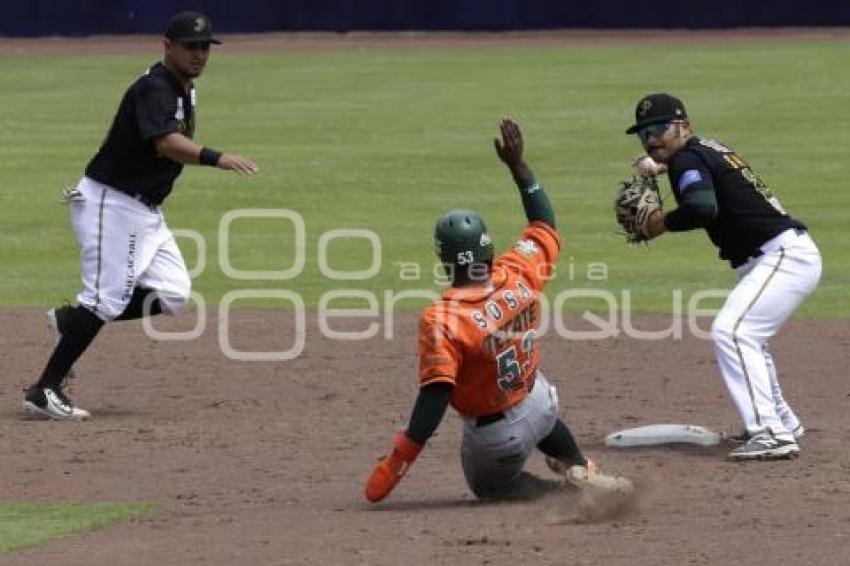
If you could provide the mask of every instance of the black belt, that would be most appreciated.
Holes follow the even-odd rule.
[[[481,416],[476,418],[476,428],[480,428],[492,424],[501,420],[504,418],[504,412],[499,412]]]
[[[754,259],[756,259],[764,255],[764,253],[760,248],[751,254],[741,259],[731,260],[731,267],[734,269],[743,265]]]
[[[505,417],[505,413],[501,411],[477,417],[475,423],[477,429],[497,422],[501,420]],[[536,379],[536,372],[534,372],[528,386],[528,390],[529,394],[533,390]]]
[[[760,248],[757,248],[756,250],[747,256],[742,259],[732,260],[731,265],[732,268],[736,268],[747,263],[752,260],[760,257],[764,255],[764,251]],[[800,228],[793,228],[797,235],[802,235],[806,233],[806,229]]]
[[[161,203],[156,203],[146,196],[138,193],[129,195],[133,198],[137,200],[149,208],[153,208],[157,207]]]

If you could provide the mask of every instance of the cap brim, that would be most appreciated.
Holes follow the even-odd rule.
[[[211,36],[200,36],[182,37],[178,37],[168,38],[173,41],[177,41],[183,43],[196,43],[207,42],[219,45],[223,43],[216,37],[209,35]]]

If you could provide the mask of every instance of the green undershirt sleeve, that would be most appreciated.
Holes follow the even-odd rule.
[[[448,407],[453,385],[448,383],[435,383],[421,388],[412,411],[406,434],[412,440],[422,445],[431,437],[441,421]]]
[[[522,161],[511,168],[511,174],[519,190],[523,206],[529,223],[536,221],[544,222],[555,229],[555,214],[548,196],[542,186],[538,184],[531,169]]]
[[[710,183],[701,183],[697,185],[691,185],[680,201],[678,208],[666,214],[664,220],[665,227],[672,232],[680,232],[704,227],[716,218],[718,211],[718,206],[714,189]]]

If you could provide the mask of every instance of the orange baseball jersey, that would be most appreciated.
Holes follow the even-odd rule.
[[[536,339],[542,313],[538,294],[551,277],[561,244],[560,237],[553,228],[542,222],[532,222],[508,252],[496,258],[493,265],[490,282],[486,285],[450,289],[423,311],[420,318],[418,335],[419,375],[420,386],[442,382],[454,384],[450,404],[461,414],[467,416],[481,416],[505,410],[524,399],[532,385],[539,359],[539,346]]]

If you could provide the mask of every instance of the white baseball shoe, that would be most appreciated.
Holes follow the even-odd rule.
[[[34,385],[26,390],[23,407],[26,412],[38,416],[54,420],[65,420],[78,421],[90,418],[90,412],[73,405],[72,401],[61,391]]]

